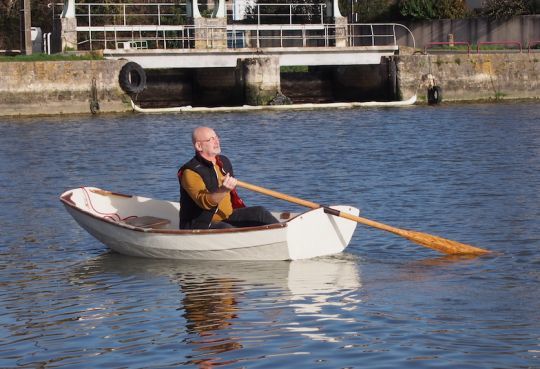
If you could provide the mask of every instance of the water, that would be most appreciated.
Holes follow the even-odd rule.
[[[98,368],[290,368],[540,368],[540,106],[534,103],[515,104],[422,106],[400,109],[367,109],[232,114],[124,115],[4,119],[0,123],[0,368]],[[490,249],[495,253],[481,258],[449,258],[391,234],[359,225],[346,254],[300,262],[192,262],[136,259],[110,253],[71,219],[57,198],[62,191],[86,184],[119,192],[177,200],[176,168],[191,156],[189,132],[199,124],[213,125],[221,136],[225,153],[232,159],[239,179],[319,203],[360,206],[365,217],[399,227],[419,230]],[[240,190],[248,204],[261,204],[276,210],[300,211],[296,205]]]

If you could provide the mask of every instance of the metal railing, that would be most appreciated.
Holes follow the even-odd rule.
[[[477,54],[489,52],[510,52],[508,51],[523,53],[523,48],[522,43],[518,41],[479,41],[476,46],[476,52]],[[461,51],[457,49],[453,46],[463,45],[467,46],[467,54],[470,54],[473,47],[475,47],[469,42],[449,41],[447,42],[429,42],[424,45],[424,53],[426,54],[430,50],[448,53],[457,53]],[[540,43],[540,41],[529,41],[527,46],[529,54],[531,52],[531,48]],[[491,45],[502,46],[495,49],[482,49],[482,47],[487,45]],[[447,46],[447,48],[442,48],[437,50],[436,46]]]
[[[256,10],[255,17],[256,15],[258,25],[265,24],[276,24],[276,19],[278,22],[288,18],[288,24],[324,24],[324,17],[326,4],[309,3],[295,4],[280,4],[258,3],[255,8]]]
[[[348,31],[347,33],[350,46],[376,46],[393,45],[397,46],[398,32],[403,32],[409,35],[412,40],[412,47],[415,48],[416,44],[414,36],[411,30],[404,25],[396,23],[353,23],[348,25]]]
[[[77,4],[75,8],[77,21],[78,25],[90,27],[94,26],[111,25],[146,25],[181,24],[186,14],[186,3],[171,3],[164,2],[160,3],[95,3]]]
[[[98,26],[108,24],[122,25],[147,24],[167,25],[178,24],[184,24],[188,12],[186,2],[176,3],[162,2],[158,3],[89,3],[76,5],[76,18],[81,26]],[[295,4],[277,4],[261,3],[255,5],[253,14],[246,14],[255,24],[324,24],[326,4],[309,3]],[[232,4],[228,4],[228,13],[232,16]],[[203,6],[206,4],[198,4]]]
[[[396,29],[400,29],[404,32],[410,32],[406,27],[399,24],[387,23],[389,24],[352,24],[341,26],[333,24],[301,25],[240,25],[196,27],[191,25],[167,26],[107,26],[84,28],[88,37],[81,39],[78,43],[81,49],[87,48],[91,50],[100,49],[130,48],[161,49],[219,48],[312,47],[397,46]]]
[[[160,3],[89,3],[76,5],[78,44],[81,49],[141,48],[156,49],[180,49],[197,48],[202,46],[211,48],[276,47],[378,46],[397,45],[397,32],[404,32],[411,36],[414,48],[414,37],[408,28],[400,24],[393,23],[336,25],[325,23],[325,4],[308,3],[304,4],[257,4],[253,14],[248,15],[254,23],[231,24],[226,26],[201,26],[185,25],[186,17],[186,3],[158,2]],[[280,21],[284,23],[272,23]]]

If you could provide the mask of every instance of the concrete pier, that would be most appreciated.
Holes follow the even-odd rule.
[[[245,99],[245,104],[250,105],[268,105],[280,92],[280,67],[278,57],[257,57],[253,58],[239,59],[239,65],[242,71],[244,85]]]

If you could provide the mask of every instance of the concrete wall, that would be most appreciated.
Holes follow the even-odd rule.
[[[436,85],[442,87],[443,101],[460,101],[490,99],[507,99],[540,98],[540,54],[530,54],[482,54],[422,55],[396,56],[397,66],[398,85],[403,99],[410,98],[417,90],[419,101],[426,100],[427,88],[421,79],[430,73],[434,76]]]
[[[118,112],[131,110],[128,97],[124,94],[119,85],[118,80],[119,71],[127,61],[117,61],[102,60],[98,61],[57,61],[35,62],[0,62],[0,116],[19,115],[30,115],[84,113],[90,112],[90,104],[93,98],[92,86],[95,79],[95,96],[99,102],[100,112]]]
[[[413,33],[417,48],[423,48],[428,42],[448,42],[448,34],[454,34],[454,41],[467,42],[476,45],[479,41],[483,42],[488,41],[520,41],[525,48],[529,41],[540,40],[540,15],[515,16],[507,20],[491,20],[487,18],[476,18],[452,20],[448,19],[419,22],[403,22]],[[413,46],[412,39],[408,33],[399,28],[395,28],[399,32],[397,41],[398,45]]]
[[[427,88],[422,78],[429,74],[434,76],[436,84],[443,88],[443,101],[471,101],[485,99],[501,99],[540,98],[540,53],[498,54],[406,55],[395,56],[396,72],[392,72],[388,60],[377,66],[311,68],[316,71],[303,76],[280,76],[282,90],[285,95],[292,91],[292,102],[314,102],[345,101],[388,100],[391,96],[391,75],[397,75],[397,86],[402,99],[407,99],[417,93],[419,101],[426,100]],[[72,61],[50,62],[34,62],[0,63],[0,116],[15,115],[90,113],[90,104],[93,98],[92,85],[95,80],[95,93],[101,112],[127,112],[132,110],[129,98],[121,89],[118,82],[118,75],[125,61]],[[220,106],[241,105],[245,103],[245,87],[239,68],[215,68],[190,71],[161,72],[155,75],[148,71],[148,88],[135,97],[138,104],[150,107],[162,107],[163,101],[168,100],[167,106],[197,105],[202,106]]]

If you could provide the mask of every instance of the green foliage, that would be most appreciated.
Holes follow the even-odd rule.
[[[281,66],[280,68],[280,72],[283,73],[308,73],[309,71],[309,67],[307,66]]]
[[[395,19],[398,14],[397,2],[393,0],[359,0],[354,2],[352,11],[358,15],[358,22],[363,23],[387,21],[390,19]],[[348,5],[348,1],[344,0]]]
[[[529,14],[536,9],[538,1],[516,0],[485,0],[483,3],[482,15],[486,16],[493,19],[502,20],[510,18],[518,15]]]
[[[434,2],[427,0],[401,0],[399,3],[400,14],[406,18],[418,19],[420,20],[435,19]]]
[[[29,55],[5,56],[0,56],[0,62],[25,62],[48,61],[65,61],[88,60],[101,60],[105,58],[97,53],[90,53],[82,55],[68,54],[53,54],[51,55],[40,53]]]
[[[464,0],[441,0],[437,2],[437,8],[439,12],[439,17],[442,19],[458,19],[463,18],[467,16],[468,10],[466,4]]]
[[[20,28],[19,19],[20,5],[21,1],[7,0],[9,1],[2,0],[0,3],[0,49],[20,49]],[[43,32],[52,32],[52,7],[48,6],[49,1],[36,1],[32,0],[31,4],[32,26],[41,27]]]
[[[467,14],[467,8],[464,0],[442,0],[438,1],[426,0],[400,0],[398,5],[400,14],[407,19],[420,20],[443,19],[457,19],[465,17]]]

